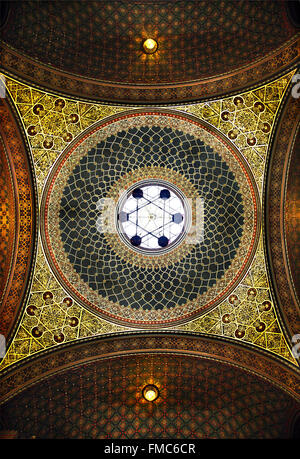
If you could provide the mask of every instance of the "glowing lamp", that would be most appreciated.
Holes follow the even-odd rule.
[[[153,39],[151,38],[147,38],[149,39],[144,40],[143,44],[143,48],[144,52],[148,54],[152,54],[155,53],[158,47],[158,46],[157,42]]]
[[[143,388],[142,394],[145,400],[152,402],[156,400],[159,396],[159,391],[157,387],[153,385],[148,385]]]

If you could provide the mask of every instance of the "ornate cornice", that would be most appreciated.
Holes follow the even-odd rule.
[[[0,333],[6,337],[7,343],[11,340],[18,316],[28,291],[28,283],[30,279],[30,269],[33,259],[36,234],[36,222],[35,213],[37,206],[35,201],[36,197],[31,161],[28,153],[29,149],[25,145],[21,131],[17,121],[16,115],[12,110],[6,98],[0,99],[0,115],[2,120],[0,129],[1,141],[1,146],[4,150],[9,162],[11,179],[13,184],[13,198],[14,202],[10,203],[14,211],[7,236],[10,244],[14,241],[13,248],[9,251],[10,261],[10,268],[6,275],[6,285],[1,299],[0,314]]]
[[[269,264],[271,281],[285,327],[290,337],[300,332],[300,326],[299,302],[293,286],[293,281],[289,267],[289,257],[285,237],[284,221],[286,201],[286,191],[290,159],[293,153],[294,144],[300,119],[300,98],[293,98],[291,94],[288,100],[287,100],[278,125],[270,154],[266,191],[266,205],[265,209],[266,227],[265,234],[267,245],[267,253]]]
[[[34,384],[51,376],[90,362],[127,355],[150,354],[173,354],[190,355],[201,358],[214,360],[243,369],[268,381],[285,391],[296,400],[300,400],[299,381],[298,370],[261,352],[256,351],[240,344],[236,344],[229,340],[204,336],[192,336],[187,334],[161,333],[155,332],[151,333],[135,334],[109,336],[87,340],[82,340],[70,346],[61,346],[56,350],[43,353],[39,356],[22,362],[3,372],[0,391],[0,405],[6,401]]]
[[[193,102],[211,99],[232,94],[237,94],[246,88],[250,89],[262,81],[266,82],[290,68],[297,63],[300,53],[300,34],[296,34],[293,38],[277,49],[264,57],[233,71],[219,75],[198,80],[177,83],[159,84],[136,84],[118,83],[98,80],[61,71],[22,54],[10,47],[4,42],[0,43],[1,63],[0,70],[12,76],[16,77],[21,81],[29,83],[37,88],[44,88],[55,93],[72,96],[82,100],[88,100],[125,104],[172,104],[186,102]]]

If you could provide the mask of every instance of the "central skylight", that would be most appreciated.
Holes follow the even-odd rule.
[[[173,185],[162,181],[156,181],[138,184],[129,191],[128,191],[119,204],[118,221],[119,230],[125,237],[128,243],[134,248],[147,251],[159,251],[174,246],[185,233],[186,221],[186,215],[184,199]]]

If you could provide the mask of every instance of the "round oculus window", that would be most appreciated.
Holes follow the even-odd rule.
[[[179,245],[188,232],[190,224],[190,206],[185,196],[175,185],[163,180],[148,179],[135,184],[122,195],[117,206],[116,218],[117,220],[116,225],[121,239],[131,248],[139,252],[144,252],[152,255],[168,251]]]

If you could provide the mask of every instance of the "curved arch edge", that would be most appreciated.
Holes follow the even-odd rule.
[[[185,334],[177,334],[165,332],[152,332],[148,333],[133,333],[122,336],[118,335],[82,340],[70,346],[59,347],[59,349],[44,353],[34,359],[25,361],[3,372],[0,394],[0,405],[6,401],[34,384],[51,376],[92,361],[129,355],[146,354],[156,353],[190,355],[206,359],[210,359],[241,368],[273,384],[286,392],[296,400],[300,401],[299,380],[299,371],[292,367],[264,354],[244,346],[223,339],[204,336],[198,337]]]
[[[17,116],[7,98],[0,98],[0,112],[2,120],[1,127],[1,132],[2,144],[9,160],[11,177],[14,185],[14,206],[16,215],[13,228],[10,228],[8,236],[15,239],[14,249],[11,253],[11,268],[8,273],[6,281],[6,289],[3,295],[0,310],[0,333],[4,335],[8,344],[11,340],[29,289],[32,267],[35,256],[37,233],[37,218],[36,213],[37,207],[35,185],[33,170],[33,164],[29,153],[29,149],[24,140],[25,136],[22,132]]]

